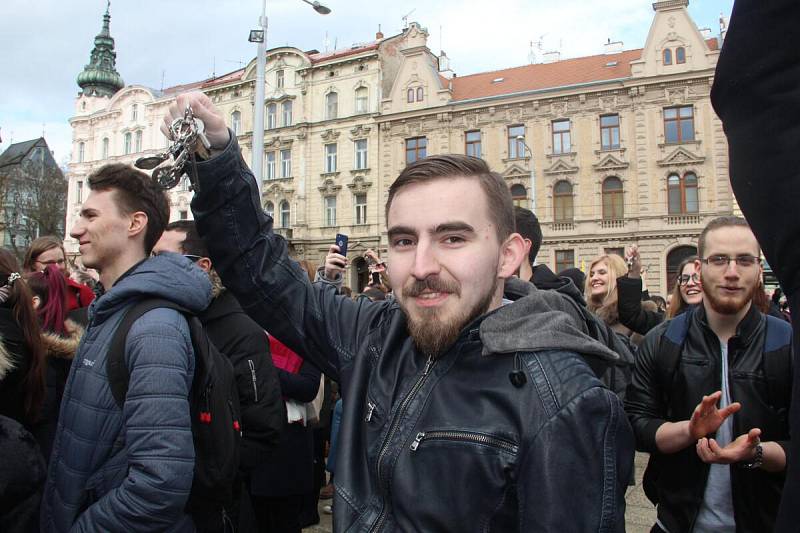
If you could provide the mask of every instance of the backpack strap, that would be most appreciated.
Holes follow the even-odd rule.
[[[663,396],[665,405],[669,406],[669,396],[674,378],[680,363],[682,352],[682,347],[688,334],[694,309],[690,306],[685,312],[671,319],[662,336],[656,361],[656,368],[659,376],[663,378],[661,382]]]
[[[125,359],[125,346],[128,333],[134,322],[146,313],[157,308],[167,308],[176,310],[186,316],[193,316],[188,310],[168,300],[154,298],[139,301],[127,310],[114,333],[109,346],[109,351],[106,362],[106,372],[112,394],[118,406],[123,407],[129,386],[130,376]]]
[[[792,361],[792,350],[784,348],[792,343],[792,329],[788,323],[770,315],[765,315],[766,319],[765,326],[765,336],[763,360],[764,370],[767,383],[767,392],[769,404],[777,410],[788,408],[790,402],[791,392]]]

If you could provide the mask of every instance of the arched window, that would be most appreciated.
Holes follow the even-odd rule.
[[[554,221],[558,223],[573,222],[574,218],[574,206],[573,187],[568,181],[563,180],[556,183],[553,190],[554,198]]]
[[[280,227],[287,228],[290,226],[290,206],[288,201],[285,200],[280,203]]]
[[[131,153],[132,145],[132,136],[130,132],[126,132],[124,136],[124,154],[126,155]]]
[[[679,246],[670,251],[667,256],[666,263],[667,287],[668,288],[667,293],[671,293],[677,280],[679,264],[686,258],[697,254],[697,249],[693,246]]]
[[[415,100],[415,92],[413,88],[409,88],[407,91],[407,103],[413,103]]]
[[[612,176],[605,179],[602,185],[603,215],[603,220],[622,220],[624,217],[624,204],[623,185],[621,180],[617,177]]]
[[[338,94],[335,92],[331,92],[326,95],[326,119],[336,119],[338,116]]]
[[[527,208],[528,206],[528,201],[526,188],[520,184],[513,184],[510,188],[513,204],[520,207]]]
[[[241,114],[238,110],[231,113],[231,128],[235,135],[239,135],[241,128]]]
[[[360,87],[355,90],[355,112],[359,114],[368,112],[368,89],[365,87]]]
[[[663,52],[663,63],[665,66],[668,65],[672,65],[672,50],[668,48],[665,48]]]
[[[684,64],[686,61],[686,52],[684,47],[678,47],[675,52],[675,56],[676,64]]]
[[[80,163],[84,162],[85,152],[85,144],[84,142],[80,142],[78,146],[78,162]]]
[[[284,127],[292,125],[292,110],[293,108],[292,101],[286,101],[282,103],[282,118]]]
[[[416,100],[419,102],[423,101],[424,92],[422,87],[418,87],[416,90]]]
[[[106,136],[106,138],[103,138],[102,145],[102,159],[104,160],[108,158],[109,156],[109,140]]]
[[[678,174],[672,174],[667,178],[668,198],[668,213],[671,215],[688,214],[695,214],[699,212],[698,183],[696,175],[690,172],[685,174],[682,179]]]
[[[143,134],[142,130],[138,130],[135,134],[135,137],[134,152],[137,153],[142,151],[142,140]]]
[[[265,213],[271,217],[274,217],[274,204],[270,201],[269,200],[266,204],[264,209]]]

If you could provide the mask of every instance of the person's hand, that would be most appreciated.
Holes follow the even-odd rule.
[[[699,457],[704,463],[723,464],[729,464],[753,460],[755,456],[755,446],[760,443],[760,439],[761,429],[755,428],[750,430],[747,434],[742,435],[723,448],[719,446],[715,439],[707,438],[703,438],[699,439],[696,446],[696,450]]]
[[[720,427],[727,417],[740,410],[742,405],[738,402],[735,402],[722,409],[717,409],[717,404],[722,394],[720,390],[708,396],[704,396],[700,403],[695,409],[689,421],[689,430],[692,440],[699,440],[716,431]]]
[[[633,245],[627,250],[626,259],[629,268],[628,273],[629,278],[637,279],[641,277],[642,273],[641,257],[640,256],[637,245]]]
[[[349,262],[347,258],[339,253],[340,249],[336,244],[332,244],[327,255],[325,260],[324,273],[325,277],[331,280],[337,279],[343,272]]]
[[[213,149],[221,150],[226,147],[230,139],[230,134],[222,114],[205,94],[198,91],[179,94],[175,101],[170,105],[160,128],[162,133],[168,138],[172,138],[170,127],[175,118],[183,118],[187,104],[191,106],[193,115],[204,123],[205,133]]]
[[[385,262],[383,262],[377,253],[371,249],[369,249],[363,254],[368,264],[368,268],[370,272],[383,272],[385,269]]]

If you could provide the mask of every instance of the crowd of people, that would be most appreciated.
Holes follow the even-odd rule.
[[[792,142],[794,111],[800,107],[796,82],[800,63],[777,38],[774,25],[788,29],[800,12],[787,1],[737,0],[711,97],[730,140],[732,184],[747,220],[731,215],[711,220],[697,237],[697,254],[679,264],[667,299],[646,290],[646,268],[637,247],[596,257],[586,268],[556,272],[536,261],[544,236],[535,213],[513,205],[507,185],[483,160],[462,155],[433,155],[408,165],[390,187],[386,203],[387,247],[385,258],[368,249],[369,283],[355,294],[344,283],[350,255],[332,243],[321,266],[295,259],[260,205],[256,183],[219,111],[203,93],[181,94],[164,119],[167,126],[189,105],[204,123],[212,155],[196,164],[195,221],[170,222],[167,195],[148,175],[125,164],[108,164],[88,177],[89,192],[71,235],[79,244],[80,264],[70,264],[60,238],[47,236],[32,242],[21,264],[10,251],[0,250],[0,467],[0,532],[121,531],[295,532],[318,521],[319,498],[330,499],[335,531],[625,531],[625,494],[634,479],[634,451],[649,453],[643,488],[658,513],[652,532],[789,532],[797,529],[798,446],[789,429],[800,424],[800,399],[791,392],[800,381],[800,371],[791,359],[797,338],[800,255],[794,245],[798,225],[791,219],[774,221],[775,213],[790,213],[800,189],[794,177],[799,152],[763,133],[782,130]],[[770,297],[765,291],[762,252],[782,284]],[[737,66],[754,58],[752,72],[743,74]],[[764,170],[764,150],[773,156]]]

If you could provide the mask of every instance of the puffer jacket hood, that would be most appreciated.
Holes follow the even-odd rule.
[[[483,345],[483,354],[498,353],[508,353],[520,351],[566,350],[610,361],[619,360],[618,354],[580,330],[565,308],[563,297],[553,292],[539,290],[531,283],[515,278],[510,278],[506,281],[505,292],[521,296],[513,303],[502,307],[482,320],[480,334]]]
[[[96,324],[101,324],[121,308],[130,305],[131,301],[148,298],[160,298],[169,300],[195,313],[201,313],[211,302],[211,285],[208,275],[188,259],[179,254],[171,253],[163,253],[143,261],[137,265],[101,296],[93,301],[89,309],[89,318]]]
[[[66,327],[68,336],[62,336],[55,333],[42,332],[41,338],[46,351],[47,357],[54,359],[72,360],[74,357],[79,345],[85,331],[83,327],[71,320],[66,320]]]

